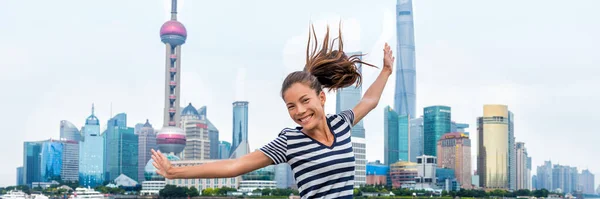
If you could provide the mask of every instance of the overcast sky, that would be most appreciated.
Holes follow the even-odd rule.
[[[600,1],[590,0],[564,1],[533,0],[529,1],[487,1],[465,0],[448,1],[416,0],[414,5],[417,81],[417,110],[420,115],[424,106],[447,105],[452,107],[452,120],[470,124],[468,131],[475,135],[476,118],[482,114],[484,104],[506,104],[515,115],[515,133],[517,141],[524,142],[536,168],[546,160],[589,169],[596,174],[596,184],[600,183],[600,160],[597,155],[600,136],[594,126],[600,122],[598,103],[600,99],[598,72],[600,38],[599,11]],[[59,138],[59,120],[68,120],[81,127],[94,102],[103,130],[111,114],[127,112],[129,127],[148,119],[156,127],[162,126],[165,49],[159,38],[159,28],[169,17],[169,0],[42,1],[2,0],[0,4],[0,74],[2,143],[0,150],[5,159],[0,166],[0,187],[16,184],[16,167],[22,165],[23,142]],[[249,100],[249,141],[252,149],[258,148],[277,136],[282,128],[296,126],[289,117],[279,93],[281,82],[287,73],[302,69],[309,21],[315,22],[320,34],[328,22],[336,31],[338,20],[342,20],[347,50],[369,53],[364,59],[381,66],[384,41],[395,46],[395,0],[360,1],[356,0],[250,1],[237,0],[207,1],[179,1],[179,18],[188,30],[188,39],[182,50],[182,107],[191,102],[197,107],[208,105],[208,116],[220,131],[220,140],[231,141],[232,101]],[[393,104],[394,79],[392,74],[378,108],[364,119],[367,141],[367,160],[383,160],[383,107]],[[364,91],[376,78],[379,69],[364,68]],[[331,114],[335,111],[335,94],[329,94],[326,110]]]

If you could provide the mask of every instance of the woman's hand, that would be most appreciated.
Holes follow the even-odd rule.
[[[393,70],[393,64],[395,60],[395,58],[393,55],[393,53],[388,43],[385,43],[384,52],[384,59],[383,57],[384,65],[382,71],[389,75],[391,75]]]
[[[158,151],[158,152],[153,149],[151,149],[152,157],[153,161],[153,166],[157,169],[156,173],[168,179],[172,179],[172,172],[170,172],[173,168],[168,158]]]

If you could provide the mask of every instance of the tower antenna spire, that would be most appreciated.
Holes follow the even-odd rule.
[[[172,0],[171,15],[171,20],[177,20],[177,0]]]

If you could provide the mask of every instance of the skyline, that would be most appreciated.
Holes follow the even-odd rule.
[[[589,126],[599,120],[593,116],[598,108],[590,106],[600,98],[592,86],[600,83],[592,77],[599,59],[593,53],[600,41],[594,37],[600,33],[593,25],[598,15],[593,9],[595,1],[582,1],[569,4],[554,4],[543,1],[519,2],[519,8],[506,3],[414,1],[416,57],[419,64],[417,112],[421,116],[423,107],[441,104],[453,107],[453,121],[470,124],[469,132],[475,132],[476,117],[481,116],[484,104],[506,104],[515,114],[515,141],[526,142],[535,168],[547,160],[600,173],[600,159],[579,160],[574,154],[593,158],[594,140],[600,140]],[[59,137],[59,120],[68,120],[80,128],[89,114],[90,104],[95,103],[103,132],[110,113],[127,112],[130,124],[143,123],[147,117],[157,127],[161,126],[161,94],[164,47],[157,39],[158,28],[167,18],[163,1],[106,2],[85,5],[80,2],[42,2],[34,8],[17,1],[5,1],[0,4],[0,17],[11,20],[0,20],[1,27],[15,27],[1,34],[0,58],[4,60],[5,73],[0,75],[1,88],[13,97],[1,99],[5,111],[0,118],[8,129],[2,134],[11,133],[1,151],[16,151],[6,155],[10,163],[0,167],[0,186],[14,184],[16,166],[21,166],[23,141],[33,141]],[[249,141],[252,149],[257,148],[274,138],[282,128],[296,126],[287,114],[279,95],[280,83],[289,70],[300,70],[303,62],[308,21],[313,19],[319,39],[327,20],[334,31],[339,17],[343,20],[347,51],[361,50],[367,54],[365,61],[381,66],[381,49],[385,40],[395,45],[395,1],[368,3],[356,1],[340,8],[341,3],[312,1],[284,3],[273,1],[254,3],[240,1],[233,6],[226,2],[214,2],[208,6],[201,2],[181,1],[179,18],[191,34],[182,57],[186,66],[182,70],[182,104],[192,103],[199,107],[205,105],[211,109],[209,117],[220,131],[220,140],[231,140],[231,104],[238,92],[244,91],[240,98],[249,101]],[[383,149],[376,148],[383,135],[383,107],[393,104],[394,77],[390,77],[380,105],[364,119],[367,142],[367,161],[383,160]],[[371,85],[379,69],[365,69],[365,86]],[[236,71],[242,71],[246,89],[235,87]],[[334,94],[328,94],[326,112],[335,112]],[[226,16],[217,10],[227,9],[236,14]],[[147,9],[131,14],[140,5],[145,5]],[[271,18],[278,15],[291,15],[284,20]],[[262,12],[251,11],[255,8],[270,8]],[[509,16],[497,18],[509,10],[513,11]],[[559,41],[567,34],[570,42]],[[107,15],[104,10],[113,10],[113,14]],[[556,30],[556,23],[560,23],[562,28]],[[299,9],[284,9],[290,5]],[[217,17],[221,20],[201,20]],[[270,108],[279,103],[282,108]],[[555,16],[557,12],[570,14]],[[544,144],[559,146],[548,148]],[[364,12],[354,12],[359,7]]]

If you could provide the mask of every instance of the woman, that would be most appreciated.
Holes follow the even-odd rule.
[[[324,88],[331,90],[347,87],[355,83],[361,84],[361,75],[354,64],[358,63],[373,66],[363,62],[355,56],[348,57],[343,51],[343,44],[340,31],[338,50],[331,49],[335,41],[329,47],[329,27],[321,48],[317,53],[317,44],[316,35],[312,27],[312,36],[309,30],[309,39],[307,47],[307,58],[304,70],[291,73],[285,79],[282,86],[281,95],[287,107],[290,117],[301,126],[294,128],[284,128],[276,139],[256,151],[237,159],[224,160],[190,167],[173,167],[164,155],[159,152],[152,150],[153,165],[157,168],[157,173],[168,179],[189,178],[225,178],[238,176],[272,164],[287,163],[291,165],[301,197],[306,198],[352,198],[353,194],[355,161],[352,146],[350,129],[377,106],[386,83],[391,73],[394,60],[391,49],[386,42],[384,49],[384,65],[378,77],[365,93],[361,101],[352,110],[345,110],[335,115],[325,115],[324,106],[326,99]],[[312,53],[309,54],[312,37],[315,37]]]

